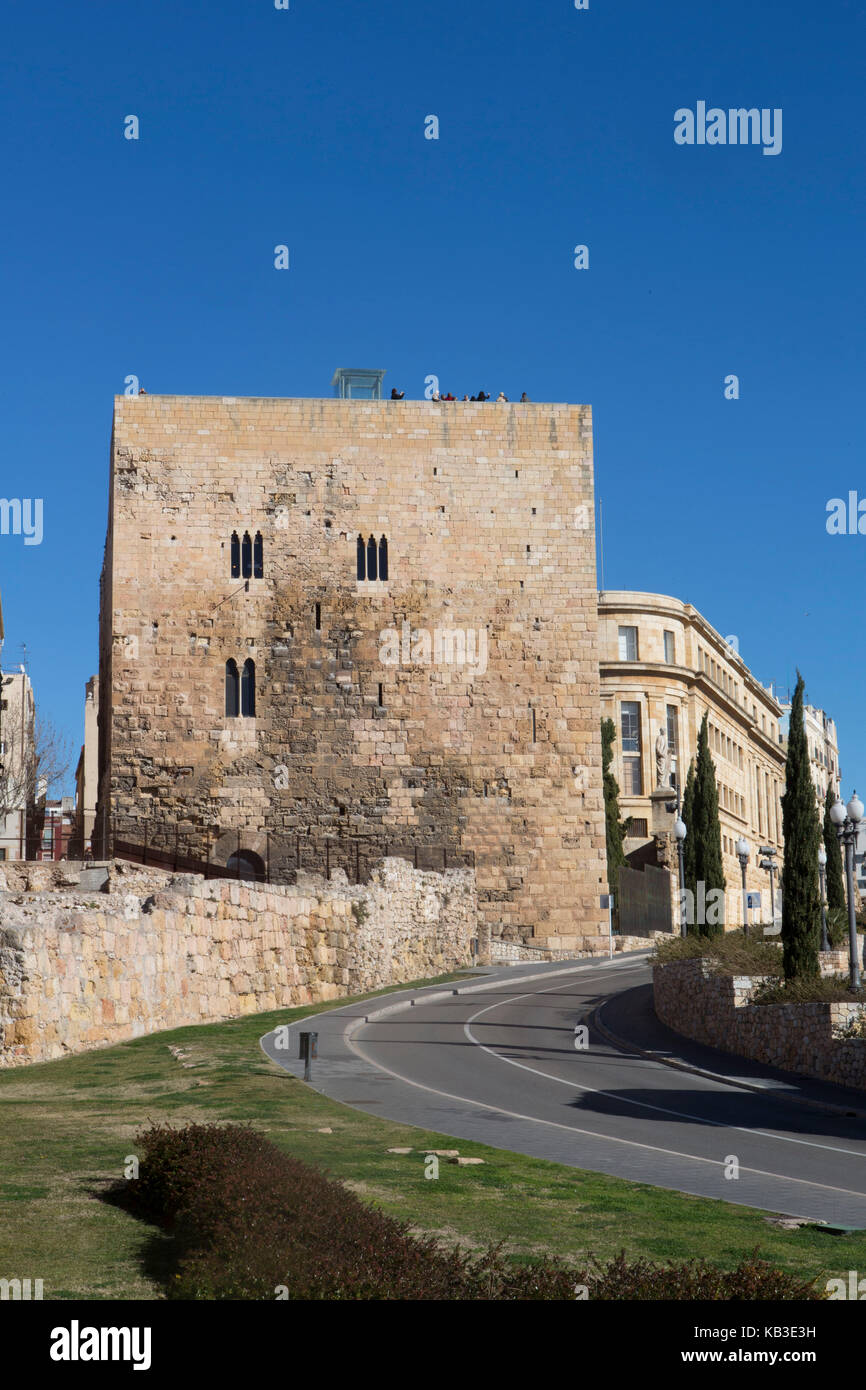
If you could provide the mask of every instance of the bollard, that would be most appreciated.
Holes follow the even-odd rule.
[[[317,1052],[318,1032],[299,1032],[299,1058],[305,1062],[304,1081],[312,1081],[312,1060],[317,1058]]]

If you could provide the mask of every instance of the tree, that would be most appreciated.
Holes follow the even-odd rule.
[[[786,980],[819,976],[819,944],[820,900],[817,856],[821,833],[809,763],[808,748],[803,717],[804,680],[799,672],[791,708],[785,778],[785,791],[782,798],[784,855],[782,878],[782,925],[783,969]]]
[[[718,904],[723,904],[726,885],[722,857],[718,794],[714,763],[709,749],[708,716],[705,712],[700,728],[695,771],[691,833],[694,837],[694,861],[696,905],[702,900],[697,886],[703,884],[702,894],[705,909],[703,913],[696,912],[695,934],[712,937],[723,934],[725,914]],[[707,921],[709,914],[721,920]],[[711,894],[721,895],[711,899]],[[703,921],[696,920],[702,915]]]
[[[681,817],[688,831],[683,845],[684,853],[684,886],[691,894],[693,903],[696,897],[696,871],[694,821],[694,802],[695,774],[694,759],[689,766],[682,802]]]
[[[623,844],[629,821],[620,820],[619,789],[616,779],[610,770],[613,759],[613,748],[616,738],[616,729],[612,719],[606,718],[601,722],[602,745],[602,761],[606,832],[608,889],[614,896],[615,908],[619,908],[619,868],[626,863]]]

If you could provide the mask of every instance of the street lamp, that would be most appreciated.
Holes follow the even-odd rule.
[[[826,953],[830,948],[828,936],[825,896],[825,872],[827,861],[827,854],[823,843],[819,848],[818,857],[822,921],[822,943],[821,950]]]
[[[860,969],[858,959],[856,915],[854,893],[854,855],[858,829],[863,816],[864,808],[855,791],[846,809],[838,797],[830,811],[831,819],[837,829],[838,837],[845,850],[846,876],[848,896],[850,983],[852,991],[860,988]]]
[[[744,837],[740,837],[736,843],[736,854],[740,863],[742,875],[743,909],[743,916],[744,934],[748,936],[748,905],[746,879],[746,872],[749,859],[749,845]]]
[[[687,833],[687,827],[678,814],[674,824],[673,830],[677,843],[681,908],[681,935],[684,939],[687,935],[687,919],[684,874],[684,843]],[[676,800],[679,802],[679,795]]]
[[[776,919],[774,877],[778,867],[776,863],[776,850],[771,846],[764,845],[759,847],[759,853],[765,856],[759,863],[759,867],[769,873],[770,885],[771,925],[773,929],[771,934],[775,934],[775,925]]]

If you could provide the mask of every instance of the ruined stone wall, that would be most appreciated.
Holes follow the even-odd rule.
[[[0,1067],[47,1060],[167,1029],[326,1000],[449,972],[473,964],[471,943],[477,928],[473,877],[470,871],[418,872],[402,860],[387,860],[368,885],[349,886],[341,876],[329,883],[310,875],[294,886],[257,887],[253,884],[132,871],[124,864],[113,868],[107,894],[71,888],[9,895],[0,912]]]
[[[601,784],[591,414],[584,406],[159,397],[116,399],[101,648],[101,762],[98,824],[150,821],[150,838],[177,824],[186,844],[225,863],[239,836],[288,879],[295,833],[360,836],[372,847],[405,842],[475,852],[483,936],[545,941],[553,950],[575,948],[604,929],[598,897],[605,884],[605,840]],[[256,666],[256,718],[226,718],[223,698],[228,659]],[[245,582],[230,576],[230,537],[234,530],[263,536],[264,575]],[[370,583],[356,578],[357,535],[388,538],[389,579]],[[435,660],[435,631],[475,644],[471,661]]]

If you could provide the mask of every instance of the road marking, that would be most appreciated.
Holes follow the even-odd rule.
[[[583,1135],[602,1143],[613,1143],[722,1168],[726,1167],[725,1162],[663,1148],[659,1146],[602,1134],[575,1126],[527,1115],[449,1092],[415,1081],[377,1061],[368,1055],[354,1038],[346,1038],[348,1046],[372,1067],[408,1085],[441,1097],[512,1118],[563,1130],[570,1134]],[[863,1200],[864,1193],[837,1187],[751,1168],[740,1165],[740,1171],[770,1178],[779,1182],[795,1184],[856,1197]],[[801,1213],[789,1213],[801,1219],[814,1222],[816,1217]],[[674,1187],[669,1189],[662,1183],[648,1184],[680,1192],[684,1189]],[[485,1140],[474,1140],[473,1142],[488,1143],[491,1148],[502,1147]],[[741,1201],[732,1204],[750,1206],[753,1202]],[[722,1197],[716,1200],[730,1201],[734,1199]],[[706,1197],[704,1192],[690,1195]],[[638,1179],[622,1179],[626,1181],[642,1181]]]
[[[550,990],[537,990],[486,1006],[469,1017],[464,1026],[464,1033],[468,1040],[499,1061],[574,1089],[601,1096],[619,1102],[680,1118],[686,1118],[704,1125],[767,1138],[773,1141],[793,1143],[829,1152],[834,1152],[864,1159],[866,1155],[863,1151],[855,1151],[840,1147],[730,1124],[633,1099],[581,1084],[569,1079],[560,1077],[505,1056],[482,1043],[472,1033],[470,1025],[485,1013],[503,1005],[554,991]]]

